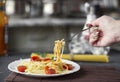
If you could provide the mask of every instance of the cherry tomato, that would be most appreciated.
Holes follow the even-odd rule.
[[[68,70],[72,70],[73,68],[74,67],[70,64],[67,64],[68,68]]]
[[[56,71],[54,69],[50,68],[47,66],[45,68],[45,73],[48,74],[56,74]]]
[[[18,65],[17,70],[21,72],[26,72],[24,71],[28,68],[27,67],[22,65],[20,66],[19,67]]]
[[[73,68],[74,67],[70,64],[63,65],[63,68],[66,69],[68,68],[68,70],[72,70]]]
[[[67,69],[68,66],[67,65],[63,65],[63,68],[66,69]]]
[[[38,56],[32,56],[31,59],[33,61],[41,61],[40,57]]]

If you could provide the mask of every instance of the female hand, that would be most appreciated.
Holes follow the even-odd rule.
[[[90,29],[89,38],[90,45],[91,44],[94,46],[108,46],[112,44],[120,41],[120,21],[114,19],[108,16],[103,16],[97,19],[91,23],[89,25]],[[94,28],[95,27],[97,28]]]

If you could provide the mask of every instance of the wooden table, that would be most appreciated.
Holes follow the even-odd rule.
[[[77,72],[72,74],[61,76],[56,77],[42,78],[38,77],[40,78],[30,77],[26,76],[12,72],[10,73],[8,77],[5,78],[5,82],[120,82],[120,72],[116,71],[116,69],[114,67],[110,66],[104,66],[88,65],[81,65],[81,69]]]

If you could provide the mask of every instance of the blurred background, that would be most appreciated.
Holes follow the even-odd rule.
[[[54,42],[56,40],[60,39],[64,39],[67,41],[71,38],[72,35],[70,34],[74,34],[80,32],[83,28],[85,24],[87,15],[89,11],[93,13],[96,17],[99,17],[103,15],[108,15],[115,18],[116,19],[120,19],[120,0],[7,0],[6,3],[5,11],[9,18],[8,21],[8,33],[7,31],[8,38],[7,36],[8,44],[8,52],[17,52],[21,53],[34,52],[45,52],[45,53],[49,52],[53,52]],[[117,44],[112,46],[110,47],[114,49],[120,50],[120,44]],[[69,52],[69,43],[70,42],[66,42],[65,51],[65,53]],[[92,5],[93,11],[87,10],[85,8]]]

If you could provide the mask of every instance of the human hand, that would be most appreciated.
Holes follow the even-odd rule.
[[[120,41],[120,25],[118,21],[108,16],[103,16],[97,19],[91,23],[89,25],[90,29],[89,34],[89,40],[90,44],[92,44],[94,46],[103,46],[101,47],[106,46],[108,46],[112,44]],[[97,28],[94,28],[95,27]]]

